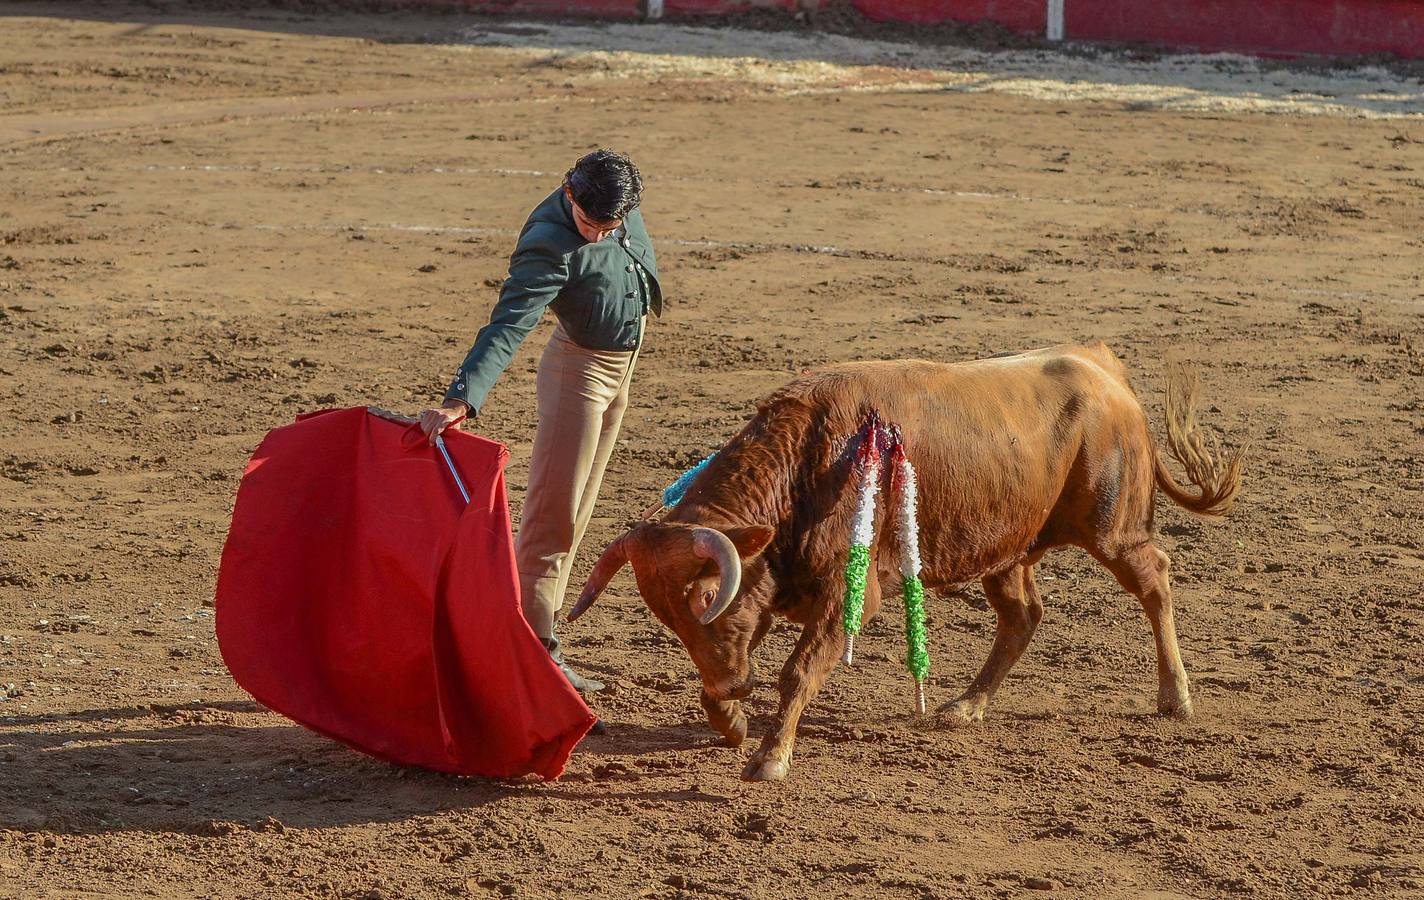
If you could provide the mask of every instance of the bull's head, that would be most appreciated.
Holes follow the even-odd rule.
[[[679,637],[702,676],[706,697],[718,701],[731,701],[748,695],[753,685],[750,657],[753,638],[766,611],[737,601],[746,594],[744,574],[753,566],[762,566],[758,558],[772,538],[775,530],[765,525],[720,529],[681,523],[644,523],[633,528],[608,546],[595,565],[581,597],[568,616],[571,622],[588,609],[623,565],[632,565],[641,597],[656,617]]]

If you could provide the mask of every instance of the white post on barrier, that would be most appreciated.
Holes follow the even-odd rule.
[[[1051,41],[1061,41],[1065,38],[1064,15],[1065,0],[1047,0],[1046,33],[1047,39]]]
[[[664,0],[641,0],[642,11],[644,20],[660,20],[664,12]]]

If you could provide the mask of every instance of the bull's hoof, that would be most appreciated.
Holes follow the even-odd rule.
[[[747,735],[748,727],[748,722],[745,715],[739,715],[724,728],[719,730],[723,736],[725,745],[729,747],[739,747],[744,741]]]
[[[1180,720],[1187,720],[1193,717],[1194,713],[1191,699],[1158,700],[1158,714],[1164,717]]]
[[[985,712],[983,706],[968,700],[960,699],[940,706],[937,711],[937,719],[940,724],[953,728],[968,727],[981,723]]]
[[[737,700],[724,701],[710,697],[704,689],[701,699],[701,703],[707,715],[708,721],[713,730],[723,736],[725,744],[730,747],[738,747],[743,743],[747,735],[748,725],[747,719]]]
[[[789,768],[787,764],[775,758],[770,758],[764,760],[753,758],[742,771],[742,780],[750,782],[759,782],[782,781],[788,776]]]

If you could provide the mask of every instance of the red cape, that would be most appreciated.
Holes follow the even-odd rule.
[[[394,422],[357,408],[312,414],[268,433],[245,469],[221,562],[216,595],[216,632],[223,656],[235,680],[261,703],[320,733],[379,758],[465,775],[557,777],[595,718],[556,667],[521,615],[504,478],[507,449],[492,440],[447,430],[446,446],[472,498],[466,506],[443,460],[415,426]]]

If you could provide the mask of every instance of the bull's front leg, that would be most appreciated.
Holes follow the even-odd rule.
[[[727,746],[738,747],[745,741],[748,728],[747,719],[737,699],[721,700],[711,695],[704,686],[700,699],[701,704],[713,729],[723,736]],[[760,645],[773,623],[773,615],[768,611],[761,611],[748,643],[748,685],[752,682],[751,674],[754,670],[750,664],[750,657]]]
[[[779,679],[780,705],[777,717],[758,750],[743,769],[742,778],[749,781],[780,781],[788,775],[793,753],[797,726],[804,710],[821,686],[841,655],[844,643],[844,634],[840,624],[837,608],[826,610],[806,625],[791,655],[784,666]]]
[[[713,729],[723,735],[727,746],[739,747],[745,739],[748,726],[747,719],[737,700],[719,700],[711,696],[705,688],[701,693],[700,702]]]

